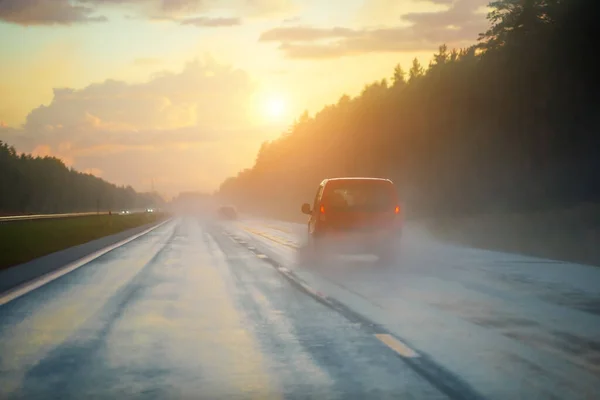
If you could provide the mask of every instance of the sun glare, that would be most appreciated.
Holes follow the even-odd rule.
[[[279,119],[283,117],[286,111],[286,103],[282,98],[278,97],[271,97],[265,102],[264,107],[264,111],[267,117],[274,120]]]

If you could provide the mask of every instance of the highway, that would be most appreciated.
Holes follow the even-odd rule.
[[[304,240],[304,225],[262,220],[218,222],[180,216],[46,284],[0,304],[0,399],[150,398],[255,399],[593,399],[600,393],[600,269],[591,267],[447,245],[436,241],[417,227],[406,229],[399,265],[377,266],[367,257],[344,257],[319,269],[296,262]]]

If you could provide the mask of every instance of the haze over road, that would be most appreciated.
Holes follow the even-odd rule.
[[[352,258],[317,269],[295,265],[295,252],[302,242],[304,225],[260,220],[214,223],[188,216],[172,220],[149,233],[32,292],[0,306],[0,398],[205,398],[209,399],[394,398],[586,399],[600,392],[600,328],[600,273],[597,269],[439,244],[417,229],[407,228],[399,265],[382,267]]]

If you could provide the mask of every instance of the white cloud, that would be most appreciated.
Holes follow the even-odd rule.
[[[479,33],[484,31],[488,24],[479,9],[487,0],[456,0],[446,10],[429,12],[414,12],[396,16],[399,24],[384,27],[355,29],[343,27],[288,26],[276,28],[263,32],[258,41],[265,42],[279,42],[279,48],[288,58],[305,59],[322,59],[369,53],[402,52],[415,52],[432,50],[445,43],[452,47],[463,47],[475,43]],[[432,3],[448,5],[451,1],[437,0]]]
[[[241,19],[236,17],[196,17],[192,18],[187,18],[180,20],[180,24],[185,25],[190,25],[198,27],[227,27],[239,25],[241,24]]]
[[[287,24],[301,10],[303,3],[298,0],[1,0],[0,5],[0,20],[21,25],[51,25],[55,24],[68,25],[79,23],[102,22],[108,19],[102,14],[109,8],[116,8],[127,12],[127,15],[135,15],[146,18],[171,20],[178,23],[201,27],[214,27],[235,26],[241,24],[243,18],[268,17],[287,17]],[[446,7],[451,11],[448,15],[463,17],[465,13],[460,14],[455,11],[470,8],[480,9],[488,4],[488,0],[415,0],[404,2],[389,0],[370,0],[365,3],[361,15],[369,21],[376,21],[379,25],[384,21],[396,21],[404,14],[403,10],[412,9],[426,9]]]
[[[21,128],[0,127],[0,139],[16,147],[18,151],[59,157],[78,170],[101,170],[103,178],[118,183],[136,186],[150,174],[161,175],[172,180],[172,190],[199,189],[183,185],[196,181],[211,182],[215,187],[224,178],[252,160],[256,136],[249,135],[251,123],[247,110],[250,105],[254,87],[250,77],[243,71],[208,60],[189,62],[179,73],[161,72],[145,83],[133,84],[111,80],[79,89],[55,89],[52,101],[31,111]],[[222,157],[227,152],[238,154],[239,162],[234,167]]]
[[[7,22],[28,26],[29,25],[52,25],[54,24],[67,25],[78,23],[101,22],[107,19],[102,16],[94,15],[95,10],[91,7],[82,4],[74,3],[68,0],[0,0],[0,20]]]
[[[279,15],[296,10],[293,0],[0,0],[0,20],[21,25],[51,25],[55,24],[68,25],[78,23],[98,22],[106,21],[106,17],[101,14],[107,7],[118,8],[146,17],[172,19],[176,21],[188,18],[203,18],[205,22],[212,22],[212,25],[194,24],[198,26],[231,26],[240,23],[231,24],[237,17],[259,17]],[[230,17],[218,17],[215,21],[213,16],[202,15],[216,11],[221,11],[234,15]]]

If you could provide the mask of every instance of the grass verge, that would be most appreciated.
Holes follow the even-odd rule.
[[[160,213],[140,213],[127,215],[99,215],[54,219],[29,220],[0,223],[0,270],[61,250],[133,228],[165,219],[167,215]]]
[[[532,213],[514,213],[492,214],[460,218],[437,219],[426,224],[430,231],[437,237],[446,241],[478,248],[502,251],[557,260],[600,266],[600,204],[583,204],[572,208]]]

